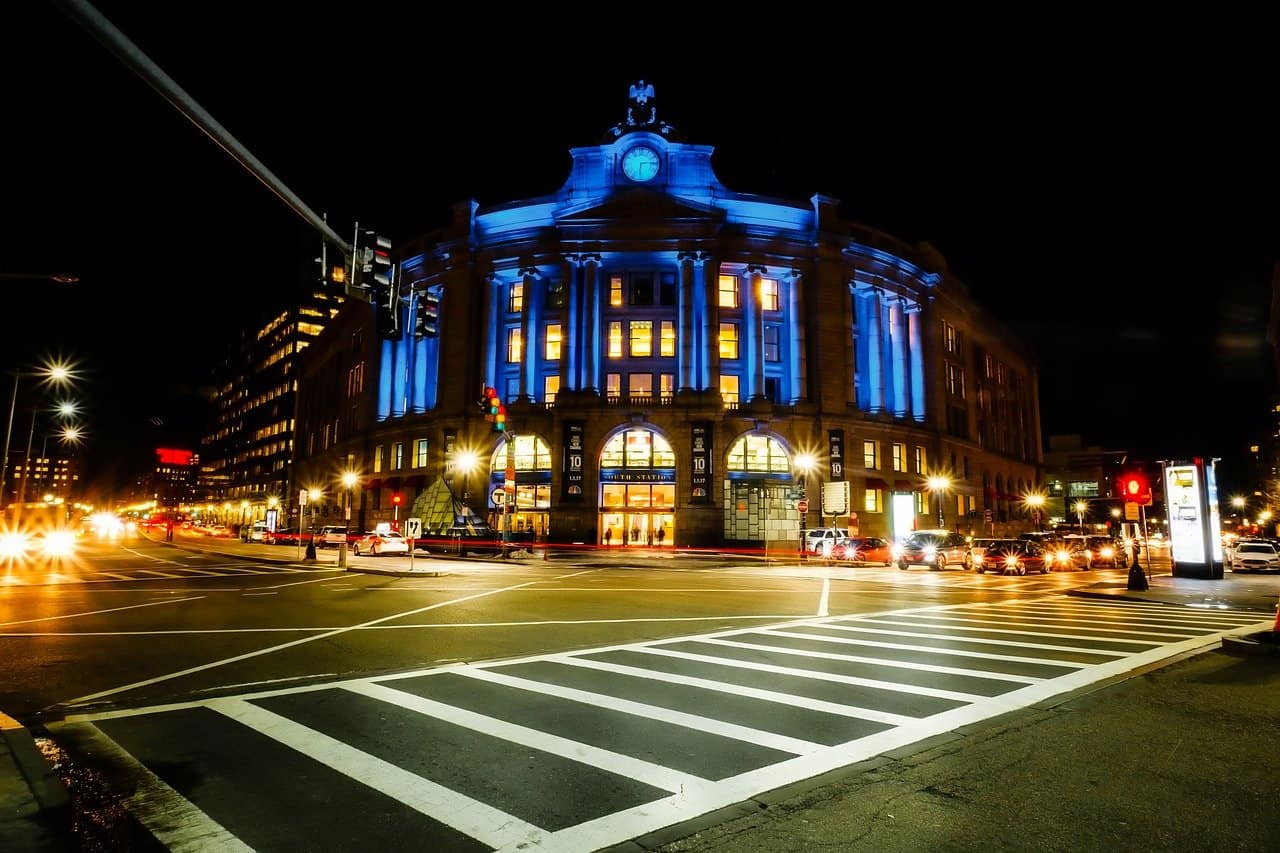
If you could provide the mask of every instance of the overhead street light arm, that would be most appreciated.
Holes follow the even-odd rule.
[[[0,281],[11,281],[15,280],[32,281],[51,281],[57,283],[70,284],[79,282],[79,277],[69,273],[0,273]]]
[[[143,79],[173,106],[305,220],[348,255],[354,252],[352,245],[344,240],[255,157],[119,30],[91,5],[83,0],[54,0],[55,4]]]

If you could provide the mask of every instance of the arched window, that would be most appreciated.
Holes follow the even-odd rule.
[[[538,435],[515,435],[515,467],[517,471],[551,471],[551,456],[549,446]],[[507,444],[508,438],[498,445],[491,460],[491,471],[504,471],[507,463]]]
[[[620,431],[611,437],[606,443],[600,457],[600,468],[671,468],[675,466],[675,455],[668,441],[661,435],[649,429],[641,429],[637,428]]]
[[[736,441],[729,450],[727,465],[729,471],[762,473],[789,473],[790,469],[789,454],[782,444],[774,438],[763,435],[746,435]]]

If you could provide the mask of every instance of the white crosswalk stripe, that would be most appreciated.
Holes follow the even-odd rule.
[[[832,617],[479,664],[462,665],[163,706],[72,716],[50,728],[92,728],[97,738],[138,738],[138,726],[170,724],[175,742],[221,737],[205,718],[181,716],[205,709],[270,740],[391,802],[498,850],[584,851],[613,845],[883,752],[1017,709],[1212,643],[1226,633],[1259,629],[1258,613],[1201,611],[1150,604],[1053,597],[958,604]],[[549,803],[555,784],[542,791],[496,785],[486,772],[560,761],[548,780],[587,774],[562,802]],[[195,789],[183,807],[234,836],[251,828],[221,797]],[[256,784],[249,755],[235,787]],[[308,846],[305,815],[296,815],[299,848]],[[157,757],[147,768],[165,785],[166,762]],[[163,823],[164,816],[138,811],[143,824]]]

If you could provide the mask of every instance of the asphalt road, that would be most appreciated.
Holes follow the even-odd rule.
[[[8,577],[0,595],[0,654],[5,658],[4,710],[50,736],[45,745],[100,803],[125,804],[149,832],[173,849],[425,849],[596,849],[641,838],[651,847],[710,818],[726,832],[681,842],[726,850],[770,836],[765,826],[736,831],[721,809],[749,808],[848,767],[965,733],[955,761],[986,761],[974,776],[1002,766],[979,757],[995,718],[1044,712],[1062,697],[1212,642],[1223,633],[1259,623],[1259,614],[1072,599],[1061,593],[1116,572],[1017,577],[770,563],[735,558],[684,560],[612,553],[603,565],[588,559],[519,562],[431,561],[438,577],[345,573],[331,566],[243,561],[137,540],[124,549],[92,549],[73,565]],[[147,835],[116,827],[105,849],[145,849]],[[1023,801],[998,775],[992,781],[1006,806]],[[869,807],[854,789],[850,814]]]

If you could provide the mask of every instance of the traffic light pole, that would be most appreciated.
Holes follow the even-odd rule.
[[[1144,571],[1139,560],[1140,551],[1133,560],[1129,571],[1127,589],[1131,591],[1145,591],[1149,589],[1149,583],[1147,575]],[[1147,543],[1147,530],[1144,504],[1139,506],[1140,512],[1143,542]],[[1137,549],[1142,547],[1135,541],[1134,547]],[[1150,559],[1148,554],[1147,560],[1149,565]]]

